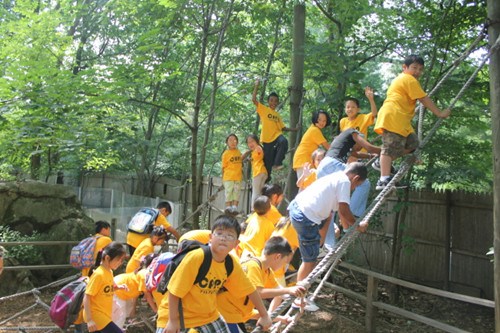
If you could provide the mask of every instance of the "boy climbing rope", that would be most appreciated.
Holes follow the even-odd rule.
[[[376,133],[382,135],[382,147],[380,159],[380,163],[374,163],[373,167],[380,170],[380,178],[377,183],[376,190],[382,190],[387,186],[391,179],[390,173],[393,160],[397,158],[412,152],[418,147],[418,139],[411,125],[411,121],[415,113],[415,107],[417,99],[427,108],[439,118],[447,118],[450,114],[450,109],[440,110],[422,89],[418,80],[424,69],[424,61],[422,57],[415,55],[410,55],[404,61],[403,67],[403,72],[394,79],[388,89],[386,98],[383,105],[380,110],[378,116],[374,129]]]
[[[260,141],[263,146],[264,152],[264,162],[268,175],[268,182],[270,179],[272,170],[279,170],[283,168],[283,161],[288,150],[288,141],[283,135],[283,131],[296,131],[296,129],[287,128],[283,122],[282,118],[276,110],[279,103],[279,97],[275,92],[271,92],[268,97],[268,106],[261,104],[257,99],[257,93],[259,85],[259,80],[256,79],[252,96],[252,102],[257,106],[256,110],[262,123],[262,127]]]

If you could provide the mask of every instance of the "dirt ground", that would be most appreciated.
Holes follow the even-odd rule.
[[[423,315],[457,327],[465,331],[486,333],[494,331],[494,309],[471,305],[426,294],[422,294],[406,289],[400,289],[397,301],[391,304],[415,313]],[[363,304],[325,287],[316,302],[320,307],[319,311],[312,313],[305,313],[300,319],[292,332],[301,333],[308,331],[317,333],[328,332],[356,333],[364,332],[365,309]],[[6,322],[8,318],[33,305],[36,301],[32,294],[5,301],[0,301],[0,332],[13,332],[5,327],[44,327],[53,326],[44,307],[38,305],[21,316]],[[422,333],[442,332],[441,330],[379,310],[375,322],[376,332],[387,333],[397,332]],[[336,284],[357,292],[364,295],[366,283],[359,277],[347,278],[343,277],[340,282],[333,280]],[[127,333],[145,333],[150,332],[145,324],[136,324],[129,327]],[[48,305],[57,289],[47,289],[42,292],[41,299]],[[383,284],[379,289],[379,301],[389,303],[389,292]],[[143,304],[139,310],[149,318],[153,313]],[[48,332],[47,328],[38,330],[29,330],[29,332]]]

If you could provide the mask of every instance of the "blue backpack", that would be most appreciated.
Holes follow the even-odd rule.
[[[159,210],[154,208],[142,208],[135,214],[129,222],[127,226],[128,231],[139,234],[150,234],[153,229],[154,224],[159,214]]]
[[[94,253],[96,245],[97,239],[101,236],[92,236],[84,239],[77,245],[72,248],[70,256],[70,263],[74,268],[79,269],[88,268],[94,266]]]

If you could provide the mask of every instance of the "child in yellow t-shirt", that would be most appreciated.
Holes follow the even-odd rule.
[[[293,254],[299,246],[298,234],[291,223],[290,218],[283,217],[277,224],[275,229],[272,234],[272,237],[279,236],[285,238],[288,242],[292,250]],[[285,278],[285,274],[288,267],[288,262],[286,264],[277,269],[274,269],[274,274],[277,281],[282,287],[286,287],[287,283]]]
[[[167,201],[163,201],[158,204],[156,208],[160,211],[153,225],[156,226],[162,226],[178,240],[180,235],[176,229],[167,221],[167,217],[172,213],[172,209],[170,203]],[[128,246],[129,250],[129,255],[132,256],[135,250],[143,240],[149,238],[150,234],[139,234],[132,232],[128,232],[126,242]]]
[[[228,277],[225,265],[226,256],[238,243],[238,238],[240,231],[240,227],[236,218],[226,215],[221,215],[214,221],[210,238],[210,249],[212,256],[212,262],[206,277],[200,282],[194,285],[194,282],[204,258],[204,252],[201,248],[188,252],[170,279],[167,296],[163,298],[158,310],[157,329],[167,333],[201,332],[222,333],[227,333],[228,329],[226,324],[222,319],[216,307],[217,301],[217,294],[223,286],[231,295],[247,295],[254,304],[260,315],[259,323],[265,330],[271,325],[271,321],[258,293],[246,276],[237,260],[232,257],[233,265],[233,272]],[[182,317],[185,327],[181,327],[181,315],[179,309],[180,298],[182,301]]]
[[[126,254],[126,248],[120,243],[116,242],[112,242],[101,251],[97,259],[100,260],[100,264],[94,272],[91,269],[89,281],[87,285],[83,301],[84,311],[84,320],[87,324],[89,332],[102,331],[113,333],[122,333],[122,331],[112,320],[113,294],[115,290],[127,288],[122,285],[115,285],[113,278],[113,271],[121,266]]]
[[[240,246],[242,252],[238,251],[242,257],[247,255],[256,257],[260,256],[267,240],[271,237],[271,235],[274,230],[274,224],[267,216],[271,206],[269,198],[265,196],[259,196],[254,202],[253,207],[255,213],[249,217],[245,233],[240,236]]]
[[[111,232],[111,227],[109,223],[105,221],[96,221],[95,224],[95,228],[96,234],[93,236],[96,237],[96,243],[94,251],[94,263],[96,259],[99,252],[112,242],[112,239],[110,238]],[[90,268],[82,268],[82,276],[88,276]]]
[[[266,196],[270,199],[271,206],[270,210],[267,215],[267,218],[272,221],[275,226],[282,216],[277,207],[279,206],[284,197],[283,191],[282,187],[278,184],[266,184],[262,190],[262,195]]]
[[[276,236],[270,238],[266,243],[262,254],[258,257],[253,257],[243,260],[241,264],[246,274],[262,298],[269,299],[273,299],[268,312],[272,312],[282,301],[281,296],[286,295],[292,295],[298,297],[303,297],[307,290],[302,286],[285,287],[281,288],[276,280],[273,272],[289,262],[293,253],[292,249],[286,239],[280,236]],[[258,315],[254,311],[254,304],[247,297],[241,296],[235,296],[227,292],[218,293],[217,300],[217,307],[227,323],[231,333],[237,333],[240,326],[250,319],[257,319]]]
[[[296,151],[293,158],[293,169],[296,171],[298,179],[302,176],[304,165],[311,162],[311,156],[318,147],[322,147],[328,150],[330,146],[323,134],[321,130],[331,124],[331,120],[329,114],[324,111],[318,111],[313,113],[312,118],[312,124],[304,134]]]
[[[126,269],[126,273],[131,273],[137,270],[140,266],[141,260],[146,256],[154,252],[154,247],[157,245],[162,245],[165,241],[167,237],[167,233],[166,229],[162,226],[158,226],[153,228],[149,238],[143,240],[137,248],[127,264]]]
[[[249,154],[251,158],[252,174],[252,195],[251,200],[252,206],[254,201],[261,193],[263,187],[266,181],[268,176],[267,171],[264,164],[264,153],[258,137],[254,133],[247,136],[246,140],[249,151],[244,153],[242,159],[245,160]]]
[[[223,152],[222,159],[222,177],[225,193],[225,200],[226,212],[233,214],[237,213],[240,193],[241,182],[243,178],[242,167],[242,160],[241,153],[237,147],[239,141],[237,136],[232,133],[226,137],[226,142],[228,149]]]
[[[264,162],[268,175],[268,179],[270,179],[272,170],[278,170],[283,168],[283,161],[288,150],[288,141],[283,135],[283,131],[297,131],[296,127],[292,129],[286,127],[280,115],[276,110],[276,108],[279,104],[279,96],[275,92],[271,92],[268,97],[268,106],[261,104],[257,99],[257,93],[259,84],[259,80],[256,79],[252,96],[252,101],[257,108],[256,111],[258,114],[262,124],[260,141],[263,146],[264,154]]]
[[[411,121],[414,116],[415,112],[416,101],[418,100],[435,115],[440,118],[447,118],[451,113],[450,109],[440,110],[427,95],[422,89],[418,80],[424,69],[424,61],[422,57],[415,55],[410,55],[404,60],[403,71],[399,76],[394,79],[388,89],[386,98],[383,105],[380,110],[374,129],[376,133],[382,135],[382,148],[380,158],[380,163],[374,165],[379,165],[380,171],[380,178],[377,183],[376,190],[381,190],[387,186],[391,179],[390,173],[393,160],[411,152],[418,148],[418,139],[411,125]]]
[[[312,164],[307,162],[304,166],[302,175],[297,179],[296,185],[299,189],[299,192],[303,190],[311,184],[317,179],[317,169],[321,161],[325,155],[325,151],[322,149],[316,149],[312,154]]]
[[[345,114],[348,115],[340,120],[340,131],[343,131],[349,128],[353,128],[355,129],[364,135],[365,139],[367,139],[368,131],[368,127],[374,124],[377,113],[377,107],[374,100],[374,90],[370,87],[365,87],[365,95],[369,101],[371,109],[371,112],[367,114],[360,113],[360,103],[358,99],[351,97],[347,98],[345,102]]]

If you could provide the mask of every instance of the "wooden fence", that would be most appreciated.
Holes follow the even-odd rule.
[[[430,191],[416,191],[410,193],[408,211],[404,225],[404,248],[399,259],[399,273],[396,277],[402,278],[426,285],[478,297],[493,299],[493,266],[486,254],[493,243],[493,196],[459,192],[448,192],[438,193]],[[367,233],[363,235],[347,255],[347,259],[361,266],[390,275],[393,255],[392,248],[395,219],[394,208],[400,205],[396,196],[388,199],[385,205],[385,214],[377,227],[373,221]],[[183,210],[182,214],[175,214],[180,219],[189,214],[191,198],[187,189],[178,180],[160,179],[155,186],[155,196],[172,201]],[[130,178],[102,175],[94,175],[85,180],[86,186],[112,188],[124,190],[133,188],[133,182]],[[218,177],[204,178],[202,191],[204,200],[217,191],[222,182]],[[224,196],[222,191],[213,203],[214,208],[204,212],[205,222],[211,223],[224,207]],[[244,185],[242,189],[239,209],[244,212],[248,212],[250,207],[248,186]]]
[[[493,264],[486,255],[493,242],[493,229],[492,196],[457,192],[440,193],[424,191],[410,193],[407,214],[403,227],[403,249],[399,261],[399,273],[397,277],[440,288],[473,296],[493,299]],[[381,225],[370,227],[367,233],[362,235],[354,247],[349,251],[348,258],[357,264],[390,275],[394,239],[396,211],[400,205],[397,197],[391,197],[386,203]]]

